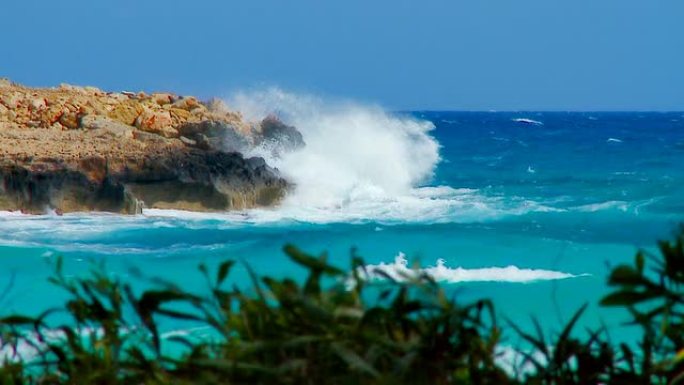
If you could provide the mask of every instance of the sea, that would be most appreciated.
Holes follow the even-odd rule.
[[[584,303],[589,305],[577,329],[604,327],[620,338],[632,338],[625,310],[599,307],[600,298],[608,292],[607,277],[611,267],[632,262],[638,249],[656,252],[656,240],[671,238],[684,218],[684,112],[516,112],[392,111],[351,102],[329,102],[272,92],[268,97],[236,97],[231,103],[254,116],[266,113],[266,107],[302,132],[306,146],[293,152],[279,152],[277,144],[247,151],[249,156],[263,156],[296,186],[278,207],[219,213],[199,213],[148,209],[136,216],[88,213],[35,216],[9,212],[0,214],[0,312],[34,314],[62,303],[67,294],[48,282],[58,257],[62,258],[66,276],[83,276],[102,264],[112,276],[135,282],[156,276],[201,293],[207,285],[197,265],[216,266],[227,258],[239,261],[229,278],[232,285],[250,287],[247,265],[261,275],[304,279],[305,271],[287,258],[282,247],[290,243],[313,255],[327,254],[329,263],[349,270],[352,250],[370,267],[380,268],[392,274],[415,268],[432,275],[451,297],[463,303],[486,297],[494,302],[499,323],[511,321],[527,328],[534,317],[549,334],[559,330]],[[166,323],[167,332],[179,331],[180,325]]]

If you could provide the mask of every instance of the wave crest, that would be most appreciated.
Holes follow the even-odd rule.
[[[261,148],[254,149],[250,154],[265,157],[268,163],[278,168],[284,176],[295,184],[297,190],[287,198],[284,205],[306,206],[324,208],[340,208],[361,200],[380,200],[409,194],[411,189],[431,179],[435,168],[440,160],[438,142],[428,133],[435,128],[431,122],[389,113],[376,106],[364,106],[349,102],[331,102],[310,96],[295,95],[278,89],[271,89],[264,92],[237,95],[232,104],[250,119],[258,119],[269,114],[277,114],[281,120],[296,127],[302,134],[306,144],[302,149],[274,157],[269,149]]]
[[[503,202],[497,197],[488,197],[475,190],[436,186],[427,187],[441,158],[439,153],[440,145],[430,132],[436,127],[431,122],[407,115],[390,113],[377,106],[368,106],[346,101],[332,101],[306,95],[297,95],[274,88],[267,91],[237,94],[229,103],[244,114],[248,120],[257,120],[274,113],[286,124],[294,126],[301,132],[306,145],[298,150],[275,156],[269,148],[253,148],[248,155],[263,157],[295,185],[295,189],[276,210],[251,210],[234,219],[256,223],[289,221],[315,223],[377,221],[385,223],[408,222],[460,222],[479,221],[546,209],[533,202]]]
[[[437,260],[436,266],[421,268],[412,268],[408,266],[408,262],[404,253],[399,252],[393,263],[381,263],[373,265],[367,265],[357,271],[362,279],[371,281],[376,280],[383,280],[389,278],[396,281],[405,281],[425,276],[429,277],[437,282],[450,283],[477,282],[493,282],[526,283],[549,280],[558,280],[588,276],[590,274],[582,274],[576,275],[559,271],[522,268],[512,265],[504,267],[492,267],[473,269],[466,269],[461,267],[451,268],[445,265],[445,260],[441,259]]]

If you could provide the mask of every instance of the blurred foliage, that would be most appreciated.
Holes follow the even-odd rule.
[[[200,266],[208,287],[206,294],[189,293],[177,284],[156,279],[153,288],[137,292],[127,283],[107,274],[104,267],[95,265],[88,277],[66,277],[59,259],[50,282],[68,293],[69,299],[60,308],[50,309],[36,318],[14,315],[0,318],[0,384],[434,384],[684,384],[684,228],[673,241],[659,243],[659,256],[640,251],[633,265],[619,265],[611,271],[608,283],[614,290],[601,301],[601,305],[624,307],[643,334],[638,346],[612,345],[605,330],[589,331],[584,338],[573,329],[587,306],[580,308],[560,332],[548,338],[537,321],[531,332],[509,322],[503,328],[497,323],[493,304],[485,300],[463,304],[450,297],[428,276],[408,277],[379,286],[366,282],[363,261],[353,253],[350,274],[327,263],[325,255],[316,257],[286,245],[286,256],[309,271],[307,279],[301,284],[291,279],[260,278],[248,268],[253,285],[248,291],[229,284],[233,261],[225,261],[214,270]],[[181,333],[163,334],[161,324],[170,320],[203,327],[208,331],[201,337]],[[504,349],[502,329],[520,336],[525,343],[514,351]],[[62,323],[49,321],[55,313],[67,314]],[[183,347],[170,353],[169,346]]]

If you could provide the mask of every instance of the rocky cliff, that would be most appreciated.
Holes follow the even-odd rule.
[[[139,213],[142,207],[204,211],[219,211],[277,204],[289,188],[289,184],[261,158],[246,158],[240,152],[266,141],[275,141],[288,147],[304,145],[298,131],[271,117],[256,123],[246,122],[239,113],[231,111],[220,101],[201,102],[194,98],[165,93],[104,92],[96,88],[65,85],[48,89],[27,88],[0,78],[0,210],[19,210],[30,213],[89,211],[104,211],[124,213]]]

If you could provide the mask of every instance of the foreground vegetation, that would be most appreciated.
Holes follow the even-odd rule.
[[[224,262],[213,271],[200,265],[209,287],[205,294],[191,293],[172,283],[156,280],[153,288],[138,293],[130,285],[106,274],[103,268],[95,268],[89,277],[66,278],[58,261],[52,282],[70,295],[67,303],[36,318],[14,315],[0,319],[0,341],[3,361],[0,370],[0,384],[415,384],[684,384],[684,229],[672,241],[659,243],[659,256],[639,251],[633,264],[615,267],[607,280],[614,290],[601,301],[601,305],[624,307],[643,333],[638,348],[610,343],[605,330],[590,331],[585,338],[572,331],[584,307],[549,340],[538,325],[533,331],[497,322],[493,304],[485,300],[465,304],[446,297],[440,286],[426,277],[378,286],[364,282],[363,261],[352,254],[351,274],[328,264],[324,255],[316,258],[287,245],[284,252],[295,262],[308,269],[308,278],[301,284],[291,280],[252,276],[253,287],[246,291],[228,284],[233,261]],[[513,363],[503,363],[501,337],[504,330],[516,333],[526,341]],[[170,320],[203,326],[208,331],[203,338],[180,334],[162,335],[161,324]],[[68,320],[60,324],[50,320],[55,312],[66,313]],[[184,347],[169,353],[169,346]]]

